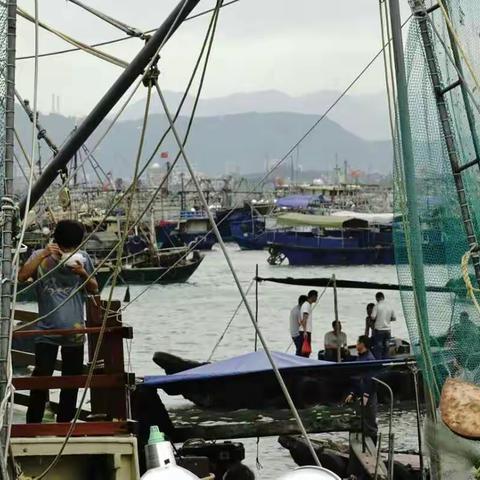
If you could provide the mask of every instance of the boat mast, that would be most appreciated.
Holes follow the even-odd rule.
[[[6,67],[5,113],[5,124],[3,133],[4,137],[4,189],[2,199],[2,243],[1,276],[0,328],[0,400],[4,399],[7,392],[8,372],[10,341],[10,330],[12,295],[12,256],[14,207],[13,190],[14,136],[15,81],[16,33],[16,12],[17,4],[16,0],[9,0],[1,7],[4,11],[2,16],[6,15],[6,30],[0,34],[7,35],[6,44]],[[7,448],[6,441],[7,426],[3,418],[4,427],[1,433],[1,453],[2,457]]]
[[[75,153],[86,141],[139,76],[143,74],[145,69],[156,54],[158,49],[168,40],[201,0],[182,0],[175,8],[126,68],[87,117],[83,121],[75,132],[65,143],[46,168],[32,188],[30,208],[33,208],[59,174],[68,165]],[[25,217],[26,197],[20,202],[20,216]]]

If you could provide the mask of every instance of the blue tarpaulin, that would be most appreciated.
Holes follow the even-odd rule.
[[[319,195],[293,195],[286,197],[277,199],[276,203],[277,207],[284,208],[301,209],[305,209],[312,205],[324,202],[323,196]]]
[[[157,387],[162,385],[217,378],[237,376],[246,374],[272,371],[272,368],[264,351],[261,351],[249,353],[214,363],[208,364],[171,375],[144,376],[144,384]],[[310,359],[289,354],[277,352],[272,352],[272,356],[277,367],[281,370],[288,370],[298,368],[314,367],[324,365],[332,365],[332,362]]]

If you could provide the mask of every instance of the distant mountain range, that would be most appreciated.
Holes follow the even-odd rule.
[[[270,113],[245,113],[199,117],[195,119],[187,148],[196,169],[210,175],[218,175],[230,172],[245,174],[264,172],[268,164],[282,157],[317,119],[318,115],[276,112]],[[300,146],[298,166],[301,170],[324,171],[334,168],[337,160],[341,167],[345,159],[352,168],[373,172],[387,173],[392,170],[392,150],[390,141],[368,141],[352,133],[327,117]],[[142,120],[131,119],[118,122],[97,151],[96,156],[106,171],[112,171],[115,176],[129,177],[132,173],[133,164],[137,151]],[[75,126],[75,119],[56,114],[40,115],[40,121],[55,141],[61,144]],[[165,128],[169,125],[164,115],[154,114],[149,117],[149,125],[145,142],[143,159],[147,159]],[[18,105],[17,114],[17,128],[27,146],[30,138],[30,124]],[[177,150],[175,141],[170,134],[161,149],[172,158]],[[180,132],[185,132],[188,117],[180,117],[177,123]],[[103,124],[87,145],[91,146],[107,125]],[[50,156],[46,146],[42,145],[42,154],[45,163]],[[158,155],[155,161],[159,163],[166,161]]]
[[[278,113],[282,112],[321,115],[327,110],[340,95],[339,91],[323,90],[296,97],[274,90],[245,93],[238,93],[223,97],[213,98],[204,98],[199,101],[197,115],[209,117],[248,113]],[[358,136],[370,140],[385,140],[390,138],[387,100],[384,93],[367,95],[345,95],[328,115],[329,119],[338,123],[343,127]],[[140,100],[128,107],[124,113],[123,119],[142,119],[144,108],[144,101]],[[183,94],[177,92],[165,91],[165,97],[172,111],[176,109]],[[182,114],[189,115],[193,102],[193,96],[189,95],[187,99]],[[154,97],[151,108],[153,113],[159,113],[163,111],[158,98]]]

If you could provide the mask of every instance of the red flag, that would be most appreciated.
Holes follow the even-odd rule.
[[[164,151],[165,152],[161,152],[160,157],[163,158],[168,158],[169,156],[168,152]]]

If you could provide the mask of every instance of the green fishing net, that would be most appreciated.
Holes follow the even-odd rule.
[[[395,168],[395,209],[398,220],[394,234],[397,268],[405,316],[414,350],[424,370],[434,396],[437,400],[446,376],[462,377],[480,385],[480,315],[468,296],[462,274],[461,263],[463,255],[469,250],[457,193],[444,135],[441,124],[418,20],[414,16],[410,22],[405,54],[415,178],[405,178],[401,152],[397,149]],[[475,141],[480,132],[480,116],[475,103],[480,101],[480,87],[477,83],[480,78],[480,15],[479,0],[442,0],[449,13],[454,32],[458,40],[459,67],[475,102],[458,86],[445,95],[456,150],[462,165],[475,160],[480,150]],[[451,57],[455,58],[447,25],[442,9],[438,8],[429,14],[428,29],[435,60],[444,88],[458,81],[459,75]],[[468,205],[477,235],[480,235],[480,168],[476,165],[462,172]],[[420,232],[415,236],[415,226],[408,215],[406,192],[407,182],[415,182]],[[420,266],[421,274],[415,274],[414,261]],[[470,277],[477,286],[470,261]],[[398,146],[403,139],[397,137]],[[466,115],[469,108],[471,119]]]

